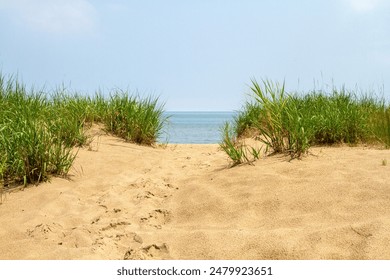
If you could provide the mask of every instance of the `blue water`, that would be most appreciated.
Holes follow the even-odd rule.
[[[221,128],[226,121],[232,121],[235,114],[234,112],[166,112],[165,114],[169,116],[168,122],[165,126],[164,131],[158,142],[163,142],[182,144],[196,144],[219,143],[221,139]]]

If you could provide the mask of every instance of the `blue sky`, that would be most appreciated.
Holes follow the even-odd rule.
[[[248,86],[252,78],[260,79],[265,78],[281,82],[285,79],[287,90],[300,91],[327,87],[331,85],[380,92],[383,87],[385,96],[389,97],[390,77],[390,0],[303,0],[299,1],[265,0],[140,0],[136,1],[128,0],[93,1],[81,0],[0,0],[0,70],[5,74],[16,74],[29,86],[44,87],[50,91],[63,83],[75,91],[91,94],[100,89],[107,93],[115,87],[146,95],[159,95],[167,110],[239,110],[249,93]]]

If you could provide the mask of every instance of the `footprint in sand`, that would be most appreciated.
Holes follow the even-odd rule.
[[[164,182],[158,182],[146,181],[141,183],[141,188],[142,190],[137,196],[138,199],[145,199],[154,197],[161,198],[166,198],[172,195],[168,194],[173,190],[179,189],[175,187],[165,179],[164,178]]]
[[[49,224],[40,224],[35,226],[35,228],[27,230],[27,235],[31,238],[39,240],[47,240],[55,243],[58,245],[66,245],[77,248],[82,247],[89,247],[91,244],[90,237],[93,232],[87,228],[83,227],[84,226],[65,229],[60,224],[54,223]]]
[[[130,222],[122,221],[116,221],[111,222],[106,226],[100,229],[103,231],[108,231],[106,230],[114,229],[120,226],[124,226],[131,225],[131,223]]]
[[[27,235],[32,238],[45,239],[57,239],[60,237],[64,237],[65,235],[62,225],[56,223],[46,224],[42,224],[44,223],[36,225],[33,229],[27,229]]]
[[[148,214],[148,217],[144,217],[140,219],[140,221],[142,224],[146,224],[152,227],[154,227],[158,229],[162,229],[162,225],[164,225],[170,221],[171,219],[171,215],[170,211],[162,209],[156,209]]]
[[[143,240],[137,233],[133,232],[125,232],[119,233],[111,232],[109,235],[104,232],[99,232],[97,237],[91,245],[91,250],[94,252],[105,252],[109,251],[115,259],[119,258],[123,258],[122,252],[130,247],[131,248],[138,248],[142,246]]]
[[[124,256],[124,260],[146,260],[151,259],[158,260],[171,259],[171,257],[169,253],[169,249],[166,243],[161,243],[163,244],[154,244],[137,248],[129,248],[126,252]]]
[[[144,191],[142,192],[137,194],[136,199],[138,200],[142,200],[149,199],[155,197],[155,194],[149,191]]]

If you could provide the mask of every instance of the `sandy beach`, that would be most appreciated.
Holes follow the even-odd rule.
[[[287,157],[280,155],[270,156],[259,160],[253,165],[245,165],[229,168],[230,163],[226,154],[215,144],[192,145],[188,144],[160,146],[152,148],[132,144],[115,137],[97,133],[90,147],[81,148],[68,178],[53,178],[48,182],[19,191],[3,194],[0,209],[0,259],[235,259],[390,259],[390,151],[361,147],[313,147],[309,155],[300,160],[289,161]],[[383,164],[383,160],[387,160],[389,164]]]

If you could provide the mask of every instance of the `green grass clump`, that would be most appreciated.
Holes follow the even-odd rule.
[[[0,77],[0,159],[1,163],[0,172],[0,184],[5,185],[23,183],[37,183],[43,180],[46,180],[49,174],[53,174],[64,175],[69,171],[75,156],[70,147],[66,145],[62,139],[60,134],[52,130],[50,121],[61,117],[57,115],[42,93],[27,93],[25,87],[17,81],[11,78],[7,81],[2,77]]]
[[[149,145],[155,143],[162,130],[165,119],[163,116],[163,107],[158,104],[158,99],[149,98],[141,99],[138,97],[134,97],[122,92],[117,92],[110,97],[104,118],[104,123],[108,131],[125,139],[132,142]]]
[[[261,149],[257,149],[253,147],[250,147],[240,142],[234,135],[229,123],[225,123],[224,127],[222,129],[222,141],[220,144],[220,148],[227,153],[229,157],[233,162],[232,167],[243,163],[247,163],[252,164],[255,160],[259,159],[260,155]]]
[[[258,132],[255,128],[256,125],[259,121],[259,116],[260,118],[262,108],[255,102],[247,102],[244,107],[244,110],[239,111],[235,116],[234,119],[234,131],[237,137],[243,137],[250,136],[254,134],[257,134]]]
[[[165,120],[162,116],[163,108],[158,103],[158,99],[133,97],[128,92],[114,93],[108,98],[99,93],[92,97],[67,93],[65,89],[58,89],[51,94],[26,90],[25,86],[12,77],[7,79],[0,74],[0,187],[18,184],[38,183],[47,179],[51,175],[66,175],[71,168],[77,152],[73,147],[79,147],[88,143],[89,139],[85,132],[92,123],[103,123],[107,131],[134,143],[149,145],[155,143],[163,127]]]
[[[88,138],[85,133],[85,128],[88,123],[90,116],[94,110],[91,106],[91,101],[86,97],[80,96],[76,94],[71,95],[67,93],[63,90],[58,90],[51,96],[50,105],[50,111],[54,114],[48,120],[50,130],[62,140],[67,147],[80,146],[87,144]],[[56,117],[56,115],[61,117]]]
[[[316,144],[327,144],[344,143],[357,144],[355,143],[366,141],[370,134],[369,119],[372,113],[371,109],[376,109],[376,106],[370,108],[371,103],[366,103],[358,98],[354,93],[348,92],[344,89],[338,90],[334,89],[332,93],[327,95],[323,93],[314,92],[302,97],[296,97],[294,101],[297,105],[303,116],[308,120],[306,126],[311,126],[314,134],[311,140]]]
[[[379,106],[378,105],[379,109],[373,110],[373,114],[370,118],[370,127],[372,127],[373,134],[371,137],[375,142],[375,140],[383,144],[387,149],[390,148],[390,108],[385,106],[383,104]]]
[[[251,88],[257,105],[258,114],[253,121],[253,126],[259,133],[258,138],[274,153],[288,153],[293,157],[301,157],[302,154],[306,153],[309,146],[309,140],[311,131],[310,127],[305,124],[305,119],[303,113],[299,107],[298,99],[291,96],[286,93],[284,84],[280,84],[269,81],[263,81],[263,87],[254,80],[253,80]]]
[[[234,127],[235,135],[230,137],[246,136],[246,131],[256,132],[256,138],[263,142],[271,153],[287,153],[293,158],[300,158],[307,153],[310,147],[314,145],[328,145],[342,143],[354,145],[361,143],[380,144],[390,148],[390,107],[381,99],[377,99],[370,96],[364,96],[360,97],[352,91],[348,91],[344,88],[338,89],[333,88],[331,92],[314,91],[304,94],[290,94],[285,91],[285,85],[272,82],[264,79],[260,85],[256,80],[252,80],[251,89],[253,100],[245,105],[244,110],[236,117]]]

